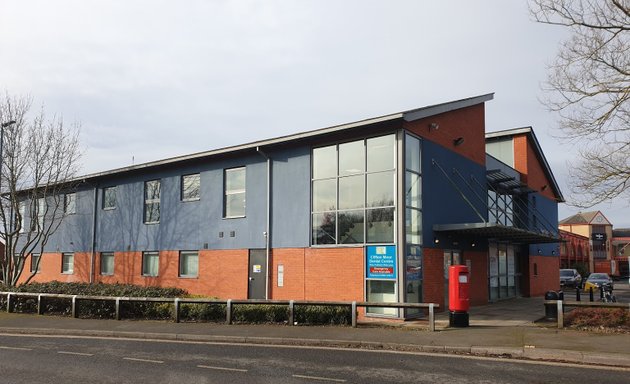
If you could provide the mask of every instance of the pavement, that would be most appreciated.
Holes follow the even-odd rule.
[[[472,308],[470,312],[470,328],[448,328],[448,313],[441,313],[436,316],[436,332],[429,332],[427,320],[411,321],[396,324],[374,322],[362,323],[356,328],[344,326],[235,325],[213,323],[177,323],[166,321],[106,320],[80,319],[30,314],[0,313],[0,336],[11,334],[106,337],[206,342],[242,343],[274,345],[292,345],[324,347],[359,348],[434,353],[444,353],[564,362],[630,368],[630,334],[611,334],[559,329],[554,321],[540,321],[544,316],[543,298],[517,298]]]

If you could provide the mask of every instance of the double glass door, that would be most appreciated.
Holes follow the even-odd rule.
[[[513,245],[495,243],[489,245],[489,300],[494,301],[507,298],[515,297],[517,294],[517,285],[516,281],[517,275],[517,265],[514,247]]]

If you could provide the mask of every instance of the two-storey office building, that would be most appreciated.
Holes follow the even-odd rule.
[[[53,280],[176,286],[193,293],[223,298],[247,298],[423,302],[447,302],[447,267],[452,264],[468,264],[471,270],[473,305],[519,295],[537,295],[558,286],[557,203],[563,199],[531,128],[485,134],[484,103],[493,98],[492,93],[313,131],[87,175],[81,187],[67,196],[72,207],[42,255],[35,281]],[[413,316],[388,309],[373,309],[374,315]]]

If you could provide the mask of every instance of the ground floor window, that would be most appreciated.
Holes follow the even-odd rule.
[[[179,276],[184,277],[191,278],[198,277],[198,251],[181,251],[179,259]]]
[[[366,247],[366,298],[368,302],[397,302],[397,293],[396,289],[397,283],[397,259],[396,246],[390,245],[388,246],[370,246]],[[366,310],[368,314],[376,314],[392,316],[397,316],[397,308],[368,307]]]
[[[422,303],[423,298],[422,293],[422,247],[418,245],[408,245],[407,247],[405,272],[406,278],[405,292],[406,298],[406,302],[411,303]],[[406,313],[409,315],[413,315],[423,312],[418,309],[408,309]]]
[[[142,275],[152,277],[158,276],[159,270],[159,253],[154,251],[150,252],[143,252],[142,269]]]
[[[65,274],[73,274],[74,254],[72,253],[63,253],[62,256],[62,270],[61,272]]]
[[[113,275],[114,273],[114,253],[112,252],[103,252],[102,254],[101,252],[100,265],[100,271],[101,275]]]
[[[32,273],[36,273],[41,271],[41,265],[40,258],[40,254],[31,254],[31,261],[30,272]]]

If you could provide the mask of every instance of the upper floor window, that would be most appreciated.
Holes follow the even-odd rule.
[[[46,212],[47,207],[45,198],[38,198],[37,201],[37,226],[33,228],[35,232],[36,231],[39,231],[44,229],[45,218]]]
[[[382,136],[313,149],[312,162],[312,245],[331,244],[386,243],[394,243],[394,218],[396,151],[396,141],[394,134]]]
[[[76,193],[69,193],[64,195],[64,213],[67,214],[75,214],[76,212]]]
[[[144,223],[159,223],[160,219],[160,194],[161,184],[160,180],[153,180],[145,182],[145,191],[144,196],[145,200],[144,207]]]
[[[246,214],[246,169],[244,166],[239,168],[227,169],[224,172],[224,218],[239,217],[244,217]]]
[[[181,201],[192,201],[200,199],[200,173],[195,174],[185,175],[181,177]]]
[[[117,204],[116,195],[116,187],[114,186],[112,187],[107,187],[103,189],[103,209],[106,210],[111,209],[115,209]]]

